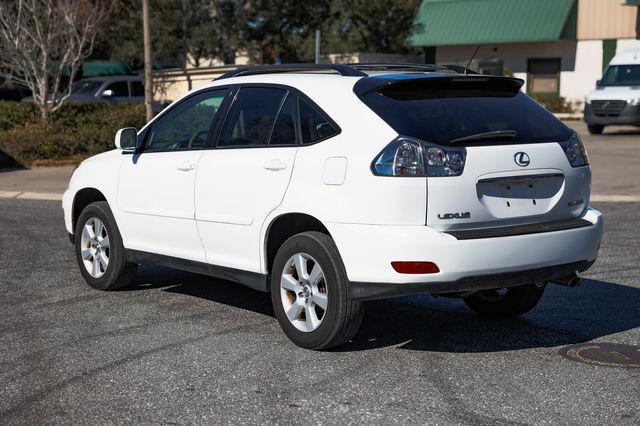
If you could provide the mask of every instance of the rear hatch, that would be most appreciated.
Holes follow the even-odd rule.
[[[369,82],[356,86],[354,90],[363,101],[401,135],[424,141],[425,148],[432,146],[464,153],[464,167],[459,175],[427,177],[428,199],[426,224],[440,230],[458,230],[548,222],[578,217],[588,204],[590,185],[590,168],[572,166],[566,153],[566,142],[579,137],[545,109],[520,91],[522,80],[500,77],[451,75],[418,76],[405,74],[403,78],[388,75],[385,84],[375,85],[372,77],[366,78]],[[384,76],[377,76],[380,83]]]

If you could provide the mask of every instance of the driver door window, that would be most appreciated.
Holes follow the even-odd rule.
[[[204,147],[207,137],[215,116],[229,90],[225,89],[202,93],[194,96],[177,106],[163,117],[153,127],[147,141],[145,152],[157,152],[200,149]]]

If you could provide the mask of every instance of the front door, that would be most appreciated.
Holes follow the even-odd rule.
[[[127,248],[198,261],[205,261],[204,249],[200,240],[194,218],[194,190],[196,171],[219,108],[228,91],[222,89],[200,92],[178,103],[152,124],[145,138],[145,147],[141,154],[127,155],[122,163],[118,185],[118,202],[124,233],[127,237]]]
[[[217,265],[256,272],[260,272],[260,232],[267,215],[281,203],[290,179],[297,150],[295,94],[284,89],[273,87],[242,87],[235,96],[220,134],[217,149],[207,151],[201,159],[196,184],[196,219],[206,252],[208,262]]]

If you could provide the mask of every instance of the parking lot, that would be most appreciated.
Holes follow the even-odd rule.
[[[312,352],[294,346],[279,329],[267,295],[228,282],[160,267],[142,267],[135,288],[114,292],[92,291],[82,280],[65,230],[59,202],[8,198],[0,200],[0,422],[5,423],[284,423],[535,423],[640,424],[640,368],[607,367],[576,362],[559,355],[562,348],[582,342],[639,344],[640,340],[640,152],[640,132],[622,127],[596,137],[583,135],[593,163],[593,206],[604,212],[606,229],[599,260],[584,276],[583,285],[575,290],[550,284],[537,308],[516,320],[489,320],[474,315],[461,301],[422,295],[368,303],[363,327],[351,343],[333,352]],[[568,123],[584,133],[582,122]],[[12,189],[4,186],[0,172],[0,191]]]

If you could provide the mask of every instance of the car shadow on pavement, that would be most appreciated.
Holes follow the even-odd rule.
[[[481,317],[469,310],[462,301],[428,295],[411,296],[387,300],[367,302],[363,324],[354,339],[336,351],[344,352],[368,350],[387,347],[394,347],[409,350],[468,353],[505,351],[532,348],[562,346],[585,342],[640,327],[640,289],[615,283],[585,279],[582,285],[575,290],[550,284],[537,307],[529,313],[515,319],[493,319]],[[232,282],[162,267],[141,267],[137,286],[124,291],[154,289],[195,297],[274,317],[270,299],[267,295]]]
[[[505,351],[532,348],[561,346],[585,342],[640,327],[640,289],[614,283],[585,279],[578,289],[571,289],[550,284],[537,307],[529,313],[513,319],[494,319],[480,317],[467,308],[461,300],[443,299],[425,295],[409,297],[388,301],[370,302],[367,307],[367,314],[360,331],[351,344],[340,350],[349,351],[394,346],[404,349],[443,352],[460,352],[465,353]]]

